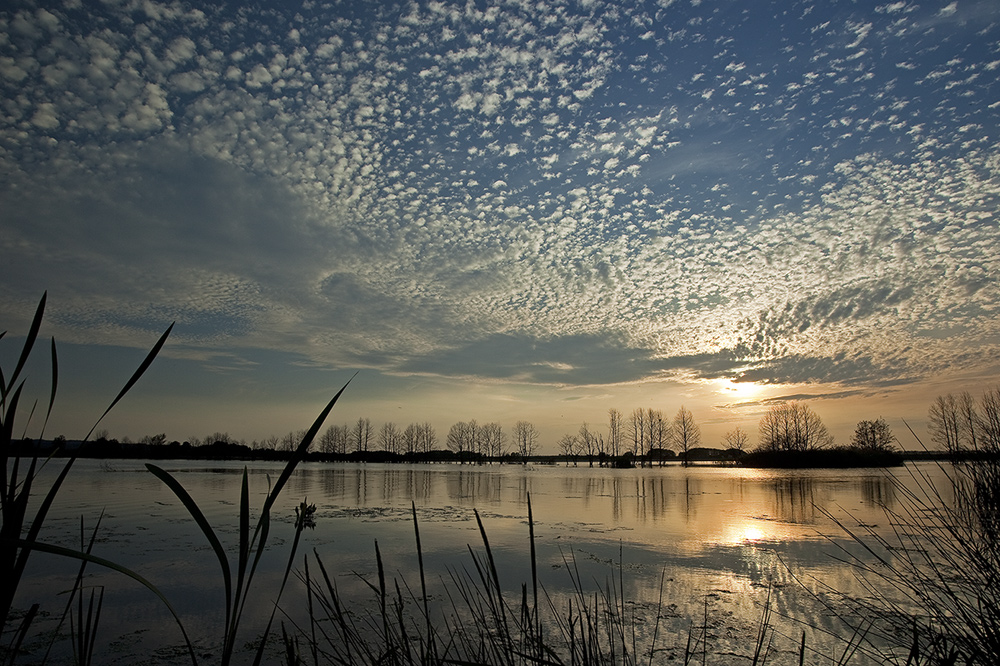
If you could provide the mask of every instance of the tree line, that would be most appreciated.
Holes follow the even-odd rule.
[[[530,457],[539,454],[540,436],[536,427],[528,421],[518,421],[509,432],[496,422],[479,423],[475,420],[455,422],[441,439],[430,422],[412,423],[404,427],[388,421],[376,427],[369,418],[361,417],[352,423],[330,425],[315,439],[314,452],[336,456],[382,452],[394,455],[423,455],[446,450],[460,459],[501,459],[508,456]],[[701,430],[691,411],[682,405],[671,419],[655,408],[638,408],[626,415],[616,407],[608,410],[606,424],[595,425],[584,421],[575,432],[564,434],[555,443],[558,455],[566,459],[608,462],[624,459],[648,461],[676,458],[686,463],[692,451],[702,447]],[[772,404],[759,420],[756,446],[751,446],[750,435],[739,426],[725,433],[719,445],[734,459],[747,454],[848,450],[869,454],[883,454],[900,450],[894,436],[884,418],[858,421],[849,445],[838,447],[818,414],[807,404],[796,401]],[[949,453],[990,452],[1000,454],[1000,387],[993,387],[976,399],[968,392],[938,396],[927,413],[932,441]],[[304,429],[247,443],[220,431],[201,438],[193,437],[184,443],[193,447],[217,444],[245,446],[255,450],[292,451],[305,435]],[[168,443],[165,433],[143,437],[138,443],[156,446]],[[108,440],[107,430],[95,432],[95,440]]]
[[[560,455],[569,458],[583,457],[592,465],[595,460],[630,458],[635,459],[642,457],[648,459],[661,458],[679,452],[684,460],[692,449],[702,446],[700,428],[689,410],[682,406],[672,420],[666,418],[661,410],[650,408],[637,408],[626,417],[616,408],[609,409],[606,431],[601,431],[584,422],[576,432],[563,435],[556,444]]]

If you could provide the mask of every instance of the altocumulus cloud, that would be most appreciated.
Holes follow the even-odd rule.
[[[23,317],[42,284],[61,297],[58,325],[68,340],[131,345],[166,318],[179,319],[178,334],[191,354],[242,347],[293,351],[321,364],[375,367],[387,372],[452,375],[559,384],[622,383],[669,376],[887,386],[995,357],[1000,334],[998,267],[1000,9],[988,1],[927,7],[901,2],[870,8],[844,2],[709,5],[700,3],[514,2],[482,9],[467,3],[316,3],[235,8],[222,4],[102,2],[99,6],[12,1],[0,13],[0,261],[5,266],[0,298]]]

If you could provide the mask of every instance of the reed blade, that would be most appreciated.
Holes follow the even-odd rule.
[[[47,290],[43,294],[37,307],[17,364],[14,371],[9,379],[9,383],[3,387],[3,398],[5,399],[11,387],[14,385],[28,358],[36,340],[41,323],[47,298]]]
[[[232,588],[232,579],[230,567],[225,550],[200,508],[183,486],[168,472],[153,464],[147,463],[146,468],[166,485],[178,498],[207,539],[219,561],[223,576],[228,618],[231,610]]]
[[[26,535],[28,542],[36,540],[49,510],[57,494],[76,459],[74,455],[68,461],[50,487],[38,509]],[[29,549],[22,548],[19,553],[15,564],[7,581],[12,581],[15,590],[23,574],[30,553]],[[22,489],[23,503],[19,502],[21,507],[18,511],[21,519],[23,519],[31,486],[31,478],[34,473],[35,458],[33,459],[28,476]],[[4,611],[9,612],[9,605]]]
[[[317,417],[309,429],[285,466],[265,501],[264,512],[270,509],[297,465],[306,457],[308,448],[315,438],[330,412],[343,393],[354,378],[353,376],[335,395]]]
[[[356,373],[335,395],[317,417],[309,429],[285,466],[263,504],[262,511],[250,543],[251,548],[256,547],[256,551],[248,578],[252,578],[260,560],[269,533],[270,519],[270,510],[295,468],[305,457],[309,446],[322,426],[333,407],[356,375]],[[238,616],[242,609],[238,607],[236,612]]]
[[[239,606],[247,571],[251,546],[249,538],[249,507],[248,468],[244,466],[241,483],[240,501],[238,566],[236,588],[236,597],[232,601],[232,606],[227,598],[226,621],[226,627],[230,626],[233,619],[232,608]]]
[[[84,439],[88,440],[98,425],[103,419],[134,385],[141,377],[150,366],[164,344],[170,333],[175,323],[171,323],[151,349],[131,377],[101,416],[92,427]]]
[[[58,360],[55,339],[51,339],[51,382],[49,402],[42,428],[42,432],[39,436],[40,440],[42,438],[53,409],[57,393],[58,379]]]
[[[197,660],[191,643],[178,614],[164,594],[152,583],[139,574],[132,570],[107,559],[56,545],[24,539],[20,539],[16,542],[22,549],[43,552],[86,561],[112,570],[122,574],[136,581],[155,595],[164,605],[171,614],[181,632],[193,664],[197,666]]]

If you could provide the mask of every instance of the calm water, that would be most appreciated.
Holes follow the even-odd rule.
[[[659,606],[661,615],[658,662],[681,658],[689,629],[709,622],[710,663],[745,663],[769,588],[778,632],[775,645],[790,658],[803,629],[797,623],[843,632],[811,596],[829,587],[855,595],[866,594],[851,569],[833,556],[850,542],[821,509],[835,513],[849,524],[888,527],[883,507],[894,508],[895,488],[882,470],[761,471],[714,467],[611,470],[579,466],[337,465],[305,464],[295,473],[273,513],[272,539],[246,627],[261,628],[270,609],[267,603],[284,567],[293,530],[294,508],[304,497],[317,506],[317,529],[305,533],[296,567],[306,553],[318,552],[343,593],[367,604],[371,596],[361,577],[375,578],[374,544],[377,539],[389,575],[419,590],[411,502],[416,506],[426,567],[433,582],[449,577],[449,571],[472,568],[468,547],[483,550],[473,510],[483,519],[504,585],[515,594],[530,577],[527,507],[531,495],[540,575],[548,593],[556,599],[570,590],[569,564],[593,590],[623,569],[625,593],[640,619],[640,632],[649,632]],[[126,565],[161,587],[181,615],[192,637],[206,655],[212,652],[224,607],[219,563],[172,493],[137,461],[80,461],[74,468],[43,531],[43,541],[79,547],[81,515],[88,532],[104,511],[95,554]],[[159,599],[124,576],[90,567],[89,584],[106,586],[97,663],[186,663],[178,657],[179,633]],[[167,462],[160,464],[176,476],[198,502],[226,545],[235,546],[241,463]],[[39,601],[45,611],[58,615],[76,566],[58,557],[35,554],[21,590],[20,606]],[[251,464],[251,506],[259,508],[279,465]],[[295,580],[281,604],[294,617],[301,617],[302,585]],[[810,628],[809,644],[833,656],[839,649]]]

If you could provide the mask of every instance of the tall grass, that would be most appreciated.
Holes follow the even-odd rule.
[[[562,567],[570,578],[569,593],[550,596],[538,578],[534,519],[529,495],[525,572],[531,577],[519,586],[503,586],[484,522],[475,511],[481,548],[469,547],[469,565],[450,569],[433,592],[428,589],[415,504],[411,509],[418,564],[419,585],[412,585],[404,578],[388,579],[379,544],[374,544],[375,577],[362,579],[373,596],[370,604],[343,595],[319,552],[305,558],[299,575],[306,588],[308,616],[298,630],[299,641],[285,641],[291,663],[318,665],[409,666],[479,665],[488,666],[650,666],[661,663],[708,664],[744,663],[753,666],[763,666],[773,657],[770,592],[761,615],[756,635],[747,637],[744,656],[714,654],[710,644],[708,609],[693,623],[684,648],[683,636],[672,636],[661,630],[661,618],[666,610],[664,595],[665,575],[661,575],[657,603],[644,614],[626,597],[623,558],[603,583],[584,581],[573,555],[563,554]]]
[[[893,478],[897,498],[895,510],[885,509],[892,530],[886,535],[866,526],[855,527],[827,512],[860,550],[842,549],[842,559],[854,565],[870,593],[865,599],[841,599],[842,606],[850,609],[857,631],[868,623],[867,643],[878,651],[885,663],[913,665],[945,665],[994,666],[1000,663],[1000,458],[994,453],[977,459],[937,464],[940,474],[933,476],[914,466],[908,466],[909,478]]]
[[[41,551],[79,560],[81,565],[56,633],[68,616],[76,663],[92,662],[103,601],[103,589],[83,590],[82,580],[87,563],[100,565],[132,578],[154,593],[165,605],[175,619],[192,663],[198,665],[197,655],[180,618],[168,600],[155,585],[132,570],[91,553],[98,528],[85,548],[82,537],[80,551],[39,541],[39,535],[53,501],[76,460],[75,453],[67,459],[56,478],[44,490],[44,496],[33,517],[28,515],[28,507],[40,469],[52,459],[39,460],[39,446],[32,447],[27,458],[27,471],[22,471],[22,452],[14,447],[23,437],[15,437],[15,420],[20,417],[20,402],[25,383],[22,374],[39,335],[47,297],[44,293],[37,307],[13,372],[8,377],[0,367],[0,462],[4,468],[0,480],[0,512],[4,521],[0,527],[0,605],[4,613],[4,634],[10,637],[2,651],[3,663],[14,663],[40,608],[36,603],[20,616],[12,608],[30,553]],[[194,499],[172,475],[152,463],[146,467],[174,493],[207,539],[218,560],[224,591],[224,629],[220,640],[218,664],[228,666],[236,652],[241,623],[256,572],[270,532],[271,509],[297,465],[305,458],[308,449],[347,384],[325,406],[301,441],[267,495],[252,534],[250,530],[249,495],[247,469],[243,472],[240,501],[239,530],[235,577],[224,547]],[[281,598],[288,581],[303,530],[313,526],[312,517],[315,508],[303,501],[297,510],[295,532],[281,585],[272,603],[272,613],[260,636],[253,664],[260,664]],[[86,442],[102,420],[143,375],[158,354],[174,326],[170,325],[85,437]],[[38,438],[40,444],[57,395],[58,367],[55,339],[51,344],[51,379],[48,405]],[[36,406],[32,406],[24,427],[26,431]],[[49,650],[42,659],[48,661]]]
[[[13,604],[31,553],[36,550],[63,551],[67,550],[40,544],[37,540],[50,508],[76,459],[75,455],[69,456],[56,477],[44,491],[43,499],[33,515],[29,515],[28,508],[39,472],[52,458],[40,459],[37,446],[25,455],[14,443],[20,444],[29,427],[37,405],[32,405],[25,420],[20,405],[26,380],[21,375],[37,341],[48,295],[44,293],[38,304],[13,372],[8,377],[0,367],[0,464],[3,468],[0,477],[0,590],[0,609],[3,613],[3,629],[11,637],[4,647],[3,662],[13,662],[39,610],[39,604],[34,604],[19,618],[13,613]],[[97,426],[143,375],[155,358],[172,330],[172,323],[161,336],[130,378],[91,428],[84,440],[88,440]],[[38,437],[41,442],[56,399],[58,383],[58,359],[54,337],[50,344],[51,374],[48,404]],[[21,436],[15,437],[15,421],[23,419]],[[68,551],[72,556],[84,559],[91,558],[90,554]],[[0,340],[6,335],[5,331],[0,334]]]
[[[347,383],[329,402],[303,437],[267,495],[252,534],[250,528],[249,489],[247,468],[243,470],[240,495],[238,541],[235,579],[227,552],[199,506],[179,482],[166,471],[152,464],[146,464],[147,469],[160,480],[176,495],[208,541],[218,561],[224,590],[224,627],[218,664],[228,666],[236,654],[241,623],[248,602],[252,600],[252,584],[270,533],[271,509],[297,465],[305,459],[308,449],[329,413],[347,387]],[[295,532],[280,587],[272,603],[272,613],[261,634],[253,663],[261,663],[281,597],[286,587],[304,528],[313,527],[312,516],[315,508],[303,501],[296,511]],[[197,664],[193,649],[191,655],[193,663]]]

